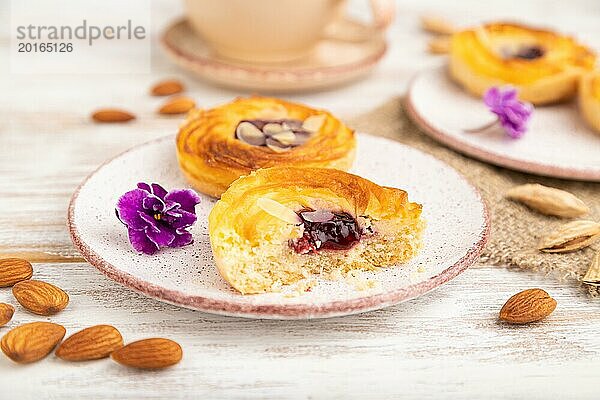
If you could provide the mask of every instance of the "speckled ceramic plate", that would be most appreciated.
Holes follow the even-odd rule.
[[[413,120],[430,136],[457,151],[496,165],[540,175],[579,180],[600,181],[600,136],[589,129],[578,112],[576,102],[550,106],[536,107],[530,125],[529,131],[520,139],[516,140],[506,137],[502,131],[492,129],[484,133],[465,133],[464,129],[481,126],[492,119],[482,101],[468,94],[450,80],[445,68],[436,68],[419,74],[412,82],[407,99],[407,109]]]
[[[345,281],[322,281],[309,292],[293,297],[289,291],[256,295],[241,295],[230,287],[219,275],[214,264],[208,236],[207,218],[215,200],[205,196],[197,209],[198,221],[192,229],[195,239],[194,245],[178,249],[166,249],[154,256],[141,255],[132,250],[124,227],[115,216],[114,207],[119,195],[135,187],[137,181],[158,182],[168,189],[188,186],[179,171],[174,150],[174,137],[169,137],[138,146],[107,162],[89,177],[74,194],[69,209],[68,223],[73,242],[87,260],[110,278],[146,295],[172,304],[213,313],[244,317],[294,319],[338,316],[386,307],[421,295],[452,279],[476,261],[488,237],[489,220],[486,208],[478,192],[456,171],[440,161],[419,151],[390,140],[359,134],[354,172],[379,184],[402,188],[408,191],[410,200],[421,203],[427,224],[422,251],[414,260],[397,268],[386,268],[363,277],[378,282],[373,289],[357,290],[354,285]]]
[[[287,92],[313,90],[329,88],[356,80],[368,73],[385,54],[387,46],[384,36],[365,25],[350,19],[343,19],[336,24],[335,36],[326,37],[319,41],[311,53],[303,59],[284,63],[259,64],[236,61],[219,56],[193,30],[187,20],[181,20],[168,27],[162,37],[162,45],[167,54],[174,62],[205,80],[223,86],[262,92]]]

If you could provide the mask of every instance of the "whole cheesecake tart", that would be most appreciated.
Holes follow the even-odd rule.
[[[317,274],[337,271],[343,273],[358,269],[367,270],[398,265],[412,258],[421,247],[424,222],[421,217],[421,206],[408,200],[408,194],[400,189],[383,187],[358,176],[334,169],[314,168],[275,167],[256,171],[235,181],[216,204],[209,215],[209,233],[216,264],[222,277],[241,293],[248,294],[276,291],[284,285],[294,283]]]
[[[596,57],[592,51],[576,42],[573,38],[550,31],[512,23],[492,23],[461,31],[454,34],[451,41],[449,71],[452,78],[474,95],[480,96],[492,86],[510,85],[518,89],[520,99],[531,102],[536,105],[552,103],[568,99],[575,95],[578,81],[582,73],[593,69]]]
[[[600,71],[596,71],[591,73],[586,74],[581,77],[579,88],[579,105],[582,116],[587,122],[589,126],[597,132],[600,133]]]
[[[334,168],[344,170],[350,169],[354,158],[356,142],[353,131],[346,126],[329,112],[311,108],[307,106],[278,99],[254,96],[247,98],[239,98],[227,104],[207,110],[196,110],[191,113],[181,128],[177,137],[177,153],[180,167],[186,177],[197,190],[218,198],[234,180],[257,169],[279,166],[313,167]]]

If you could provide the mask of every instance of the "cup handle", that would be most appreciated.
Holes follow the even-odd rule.
[[[324,38],[340,41],[357,43],[370,40],[375,35],[382,35],[393,21],[395,16],[395,5],[394,0],[369,0],[372,12],[372,22],[368,24],[359,23],[351,19],[346,18],[345,7],[339,9],[338,14],[327,28],[325,32]]]
[[[396,8],[393,0],[370,0],[370,2],[373,18],[373,22],[374,28],[380,31],[386,30],[393,21],[395,17]]]

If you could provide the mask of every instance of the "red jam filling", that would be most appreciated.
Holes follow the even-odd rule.
[[[312,253],[322,250],[346,250],[351,248],[358,243],[362,235],[361,230],[353,216],[345,212],[333,212],[322,210],[317,211],[308,209],[298,212],[304,227],[304,232],[302,237],[291,241],[290,244],[297,253],[304,254]]]

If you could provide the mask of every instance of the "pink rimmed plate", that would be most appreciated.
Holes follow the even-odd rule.
[[[121,194],[135,187],[137,181],[158,182],[168,189],[188,186],[179,170],[174,150],[174,137],[167,137],[138,146],[107,162],[87,178],[74,194],[69,207],[68,222],[73,243],[88,261],[113,280],[156,299],[184,307],[218,314],[254,318],[295,319],[333,317],[382,308],[419,296],[452,279],[477,260],[489,235],[489,219],[486,207],[477,190],[452,168],[431,156],[396,142],[359,133],[354,172],[379,184],[402,188],[408,191],[410,199],[423,204],[423,215],[427,222],[423,249],[414,260],[398,268],[385,268],[362,277],[377,281],[374,288],[359,291],[352,282],[319,280],[319,284],[310,291],[297,296],[287,287],[283,292],[244,296],[232,289],[219,275],[214,264],[208,236],[207,218],[215,200],[204,195],[197,209],[198,221],[192,229],[195,240],[194,244],[181,249],[166,249],[154,256],[141,255],[132,250],[124,227],[115,216],[114,205]]]
[[[445,68],[436,68],[418,74],[411,84],[406,102],[408,112],[417,125],[428,135],[451,148],[457,151],[489,163],[520,171],[541,175],[575,180],[600,181],[600,135],[588,128],[578,111],[576,102],[536,107],[527,132],[521,139],[511,139],[498,130],[491,129],[483,133],[465,133],[464,129],[481,126],[493,119],[481,99],[472,96],[451,81]]]

